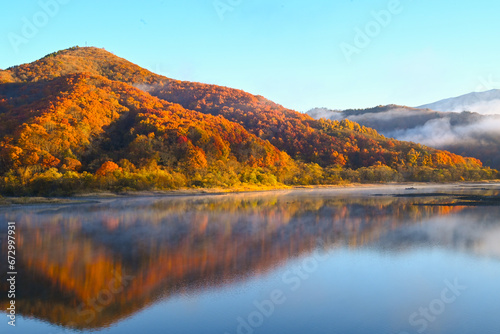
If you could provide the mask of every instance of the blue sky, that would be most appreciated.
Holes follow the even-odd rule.
[[[475,91],[500,88],[500,46],[498,42],[500,2],[492,0],[465,1],[397,0],[286,0],[155,0],[145,1],[45,0],[35,1],[19,0],[3,2],[0,17],[0,68],[33,61],[51,52],[77,45],[102,47],[145,68],[172,78],[223,85],[262,95],[289,108],[304,111],[314,107],[344,108],[361,108],[392,103],[414,106]],[[35,31],[25,27],[34,23]]]

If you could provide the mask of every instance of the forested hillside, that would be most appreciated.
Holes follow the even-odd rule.
[[[186,187],[220,187],[224,188],[267,187],[300,184],[328,184],[342,182],[419,180],[424,181],[475,180],[496,177],[496,172],[483,167],[480,161],[412,143],[385,138],[374,130],[350,121],[315,120],[308,116],[283,107],[263,98],[235,89],[212,85],[174,80],[155,74],[101,49],[76,47],[54,53],[32,63],[13,67],[0,72],[0,192],[8,195],[63,194],[95,190],[115,190],[176,189]]]

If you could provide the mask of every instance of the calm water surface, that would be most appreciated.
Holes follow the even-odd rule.
[[[0,207],[2,274],[0,304],[3,312],[0,327],[1,333],[217,333],[224,334],[245,333],[343,333],[451,333],[500,333],[500,207],[495,205],[474,205],[452,194],[499,196],[499,185],[453,186],[407,190],[403,187],[342,190],[305,190],[208,196],[101,199],[84,204]],[[6,221],[16,221],[17,234],[16,327],[7,326],[6,241]]]

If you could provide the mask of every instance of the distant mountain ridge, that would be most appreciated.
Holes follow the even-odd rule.
[[[475,92],[452,98],[442,100],[432,103],[416,107],[420,109],[429,109],[437,111],[459,112],[466,111],[475,112],[485,114],[500,114],[500,88],[482,92]]]

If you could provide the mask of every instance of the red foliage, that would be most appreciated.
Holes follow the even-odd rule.
[[[117,164],[111,161],[106,161],[106,162],[102,164],[100,168],[96,171],[96,175],[101,176],[105,176],[121,169]]]

